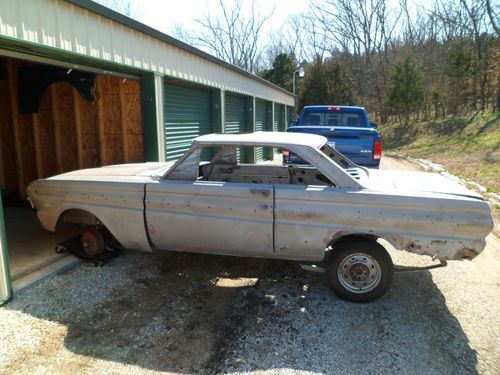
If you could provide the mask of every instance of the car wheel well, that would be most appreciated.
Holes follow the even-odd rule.
[[[341,244],[348,242],[359,240],[370,240],[376,242],[379,237],[374,235],[359,233],[357,234],[350,234],[335,238],[329,243],[326,249],[326,253],[325,260],[327,260],[331,254],[335,251],[335,247],[337,247]]]
[[[55,230],[61,229],[61,227],[68,225],[75,225],[75,224],[83,226],[94,226],[103,225],[99,218],[90,212],[80,209],[67,209],[60,214],[57,221]]]
[[[329,243],[328,248],[332,249],[340,244],[345,242],[350,241],[361,239],[366,240],[366,239],[370,240],[375,241],[379,238],[378,236],[374,235],[359,233],[360,234],[350,234],[335,238]]]

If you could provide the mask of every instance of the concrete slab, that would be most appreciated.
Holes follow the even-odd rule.
[[[6,226],[7,243],[9,252],[11,274],[14,281],[41,269],[64,258],[66,255],[56,254],[55,247],[58,242],[71,237],[78,233],[78,228],[69,226],[56,233],[46,231],[39,223],[35,211],[28,208],[8,207],[4,209]]]

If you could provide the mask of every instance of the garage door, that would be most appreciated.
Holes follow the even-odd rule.
[[[275,103],[274,104],[274,110],[273,127],[273,131],[278,131],[279,117],[279,105]]]
[[[256,101],[255,124],[255,131],[263,131],[267,129],[267,106],[266,102],[260,101]],[[256,162],[264,161],[264,150],[261,146],[256,149]]]
[[[225,129],[224,127],[226,133],[237,133],[246,131],[246,99],[243,97],[231,95],[226,95],[225,100]],[[249,159],[245,156],[248,150],[238,150],[238,162],[245,162]]]
[[[232,133],[245,132],[246,128],[246,101],[244,97],[240,97],[231,95],[226,95],[225,106],[225,133]]]
[[[165,103],[164,107],[166,154],[166,161],[179,159],[190,147],[192,139],[200,135],[212,133],[211,98],[211,92],[203,88],[185,87],[166,82],[164,99]]]
[[[285,119],[285,105],[281,104],[276,104],[275,107],[275,119],[276,127],[275,131],[279,131],[282,132],[286,130]]]

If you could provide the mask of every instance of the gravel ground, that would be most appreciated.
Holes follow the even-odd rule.
[[[449,262],[449,267],[425,271],[396,273],[393,285],[383,299],[367,304],[355,304],[338,299],[328,288],[322,274],[302,271],[295,262],[275,261],[164,252],[153,254],[129,252],[100,268],[84,264],[50,278],[18,295],[15,300],[0,309],[0,374],[114,374],[201,373],[304,374],[377,373],[440,374],[497,374],[500,367],[500,240],[490,235],[487,249],[473,261]],[[396,265],[428,265],[431,259],[389,249]]]

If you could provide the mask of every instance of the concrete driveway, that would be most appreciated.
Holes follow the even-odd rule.
[[[17,296],[15,300],[0,310],[0,372],[7,374],[127,373],[132,374],[182,373],[325,374],[363,373],[454,374],[495,374],[500,367],[500,240],[490,235],[487,249],[473,261],[450,262],[448,267],[426,271],[396,273],[392,288],[381,300],[368,304],[355,304],[338,299],[328,288],[322,274],[305,272],[292,262],[171,253],[146,254],[129,252],[102,267],[82,265],[51,278]],[[431,263],[429,258],[390,250],[397,265],[423,265]],[[381,168],[414,168],[406,162],[385,157]]]

